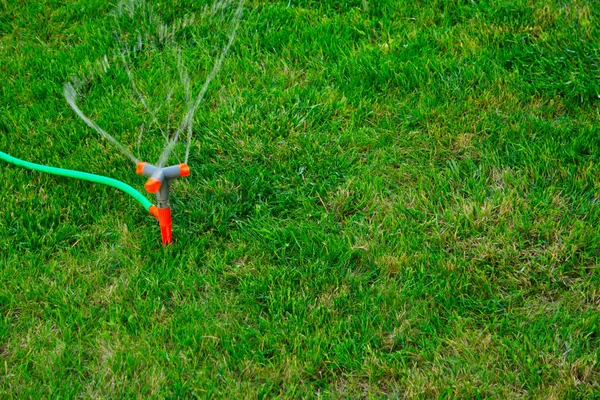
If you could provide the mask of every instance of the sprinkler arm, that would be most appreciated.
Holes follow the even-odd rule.
[[[189,176],[190,172],[189,168],[187,164],[182,164],[160,168],[145,162],[136,164],[136,174],[143,175],[149,177],[144,186],[149,193],[156,193],[158,206],[156,210],[152,210],[153,215],[157,217],[160,225],[163,245],[172,244],[172,224],[171,213],[169,203],[169,187],[171,182],[177,178]]]

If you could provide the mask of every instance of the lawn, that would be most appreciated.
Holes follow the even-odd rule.
[[[157,222],[132,199],[115,189],[0,164],[0,397],[5,398],[319,398],[600,398],[600,6],[593,0],[447,0],[269,1],[247,0],[235,40],[196,112],[189,160],[192,176],[175,181],[171,193],[175,242],[162,248]],[[0,150],[28,161],[106,175],[143,190],[144,178],[137,176],[132,163],[76,116],[63,97],[63,83],[98,69],[98,63],[120,43],[114,17],[117,0],[0,0]],[[149,128],[138,147],[138,134],[147,114],[135,100],[123,69],[115,68],[88,81],[82,106],[104,129],[153,162],[163,146],[156,126]],[[167,0],[156,4],[156,13],[169,25],[194,14],[177,38],[194,90],[197,94],[224,42],[229,26],[207,17],[207,1]],[[135,58],[145,90],[163,96],[173,70],[174,51],[158,46]],[[172,107],[156,114],[164,131],[171,132],[180,119],[184,94],[176,90]],[[178,146],[171,161],[176,163],[186,150]]]

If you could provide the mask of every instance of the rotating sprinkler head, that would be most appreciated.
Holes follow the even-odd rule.
[[[158,219],[161,230],[162,240],[163,246],[172,243],[172,225],[171,212],[169,204],[169,187],[171,182],[180,177],[185,177],[189,175],[190,171],[187,164],[182,164],[160,168],[145,162],[137,163],[136,170],[137,174],[149,177],[144,186],[149,193],[156,193],[157,199],[157,206],[150,207],[150,212]]]

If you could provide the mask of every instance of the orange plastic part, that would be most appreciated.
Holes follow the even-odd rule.
[[[153,205],[151,207],[150,205],[149,211],[154,217],[158,219],[159,217],[159,210],[157,206]]]
[[[146,162],[140,162],[136,164],[136,172],[138,175],[142,175],[143,174],[143,170],[145,165],[149,163]]]
[[[189,166],[185,163],[181,163],[183,164],[179,164],[180,170],[180,176],[182,177],[186,177],[190,175],[190,171]]]
[[[166,208],[158,208],[158,218],[161,231],[162,239],[162,244],[167,245],[172,243],[172,223],[170,206]]]
[[[155,193],[159,191],[161,187],[161,181],[155,178],[150,178],[144,185],[147,191],[151,193]]]

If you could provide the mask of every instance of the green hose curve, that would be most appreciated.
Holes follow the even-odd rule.
[[[46,173],[98,183],[116,188],[130,195],[143,206],[146,210],[150,212],[151,202],[135,189],[129,185],[120,181],[110,178],[98,175],[72,170],[53,167],[28,162],[14,157],[0,151],[0,160],[22,167],[41,172]]]

